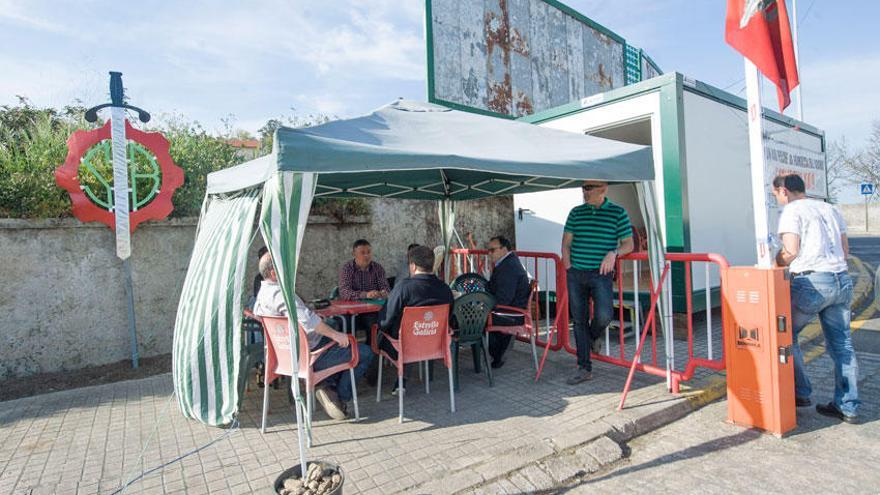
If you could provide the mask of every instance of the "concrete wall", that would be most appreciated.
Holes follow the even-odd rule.
[[[0,380],[43,372],[70,370],[124,360],[130,358],[126,305],[123,292],[121,263],[115,255],[112,232],[103,225],[81,223],[75,220],[20,220],[0,219]],[[302,298],[324,297],[337,283],[338,267],[350,257],[350,243],[361,237],[369,239],[374,247],[375,259],[384,265],[389,276],[395,276],[407,245],[413,241],[433,246],[439,244],[439,224],[435,202],[376,200],[371,203],[373,214],[368,218],[356,218],[350,223],[319,217],[311,217],[304,241],[298,283]],[[132,267],[140,356],[152,356],[170,352],[176,309],[194,241],[196,219],[178,219],[144,224],[133,235]],[[471,229],[482,244],[492,234],[514,235],[512,203],[510,197],[459,203],[456,227],[462,235]],[[258,236],[253,246],[245,286],[249,294],[256,271],[256,252],[263,240]]]
[[[851,233],[865,233],[865,208],[864,204],[859,205],[853,204],[851,205],[838,205],[842,212],[848,228]],[[868,228],[871,233],[880,233],[880,203],[874,202],[869,205],[868,220]]]

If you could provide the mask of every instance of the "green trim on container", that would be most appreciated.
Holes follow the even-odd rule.
[[[742,98],[697,80],[690,80],[696,83],[692,87],[689,83],[684,86],[685,90],[711,98],[715,100],[745,111],[747,108],[746,100]],[[823,137],[825,132],[811,125],[779,113],[765,106],[764,109],[764,117],[778,124],[790,127],[798,127],[800,130],[818,137]]]
[[[566,14],[598,31],[599,31],[620,43],[626,43],[625,39],[609,29],[587,17],[570,7],[557,0],[541,0],[545,3],[556,8]]]
[[[432,103],[437,103],[435,97],[434,51],[433,40],[433,25],[431,0],[425,0],[425,27],[427,58],[427,100]]]
[[[685,171],[684,116],[682,78],[681,74],[676,74],[675,83],[663,86],[660,91],[660,109],[663,170],[663,193],[665,209],[666,235],[666,248],[668,252],[690,252],[690,236],[686,213],[687,209]],[[673,297],[673,311],[678,312],[685,310],[679,304],[685,300],[674,296],[683,295],[685,287],[684,266],[680,264],[672,264],[671,281]]]
[[[677,73],[670,73],[651,79],[611,90],[600,94],[603,95],[603,102],[584,108],[579,101],[572,102],[527,116],[520,117],[518,121],[537,124],[553,120],[583,111],[594,109],[657,90],[665,85],[675,83]]]

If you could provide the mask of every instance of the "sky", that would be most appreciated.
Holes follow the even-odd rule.
[[[253,132],[273,117],[316,114],[343,117],[362,115],[399,97],[426,100],[426,66],[423,0],[311,0],[217,1],[0,0],[0,105],[16,103],[16,95],[27,96],[34,104],[60,107],[78,100],[88,106],[108,101],[108,70],[121,71],[131,103],[159,115],[179,115],[201,122],[206,129],[220,132],[226,124]],[[880,2],[865,0],[797,0],[804,121],[824,130],[829,141],[845,138],[852,148],[862,147],[870,132],[871,122],[880,118],[880,45],[875,34]],[[625,38],[628,43],[644,49],[665,72],[676,71],[744,97],[743,59],[723,42],[725,0],[566,0],[566,4]],[[841,200],[858,201],[854,185]],[[764,105],[775,106],[775,98],[769,92]]]

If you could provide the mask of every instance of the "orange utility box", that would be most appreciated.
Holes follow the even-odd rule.
[[[791,326],[790,284],[787,268],[730,267],[726,270],[723,284],[724,342],[727,376],[728,421],[739,425],[758,428],[779,436],[795,428],[796,424],[793,360],[791,349],[793,334]]]

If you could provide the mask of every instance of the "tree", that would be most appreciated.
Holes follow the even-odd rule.
[[[845,136],[838,140],[832,141],[827,148],[827,184],[829,201],[836,204],[838,194],[842,185],[851,182],[853,175],[853,171],[856,164],[861,158],[859,153],[852,151]]]
[[[868,182],[876,185],[880,185],[880,120],[874,120],[872,132],[868,139],[866,147],[857,160],[853,164],[851,168],[854,178],[860,181]]]

